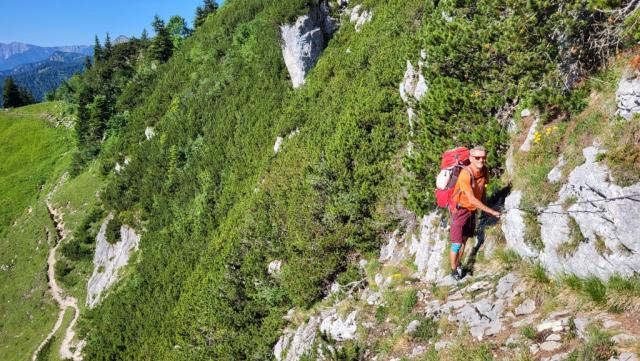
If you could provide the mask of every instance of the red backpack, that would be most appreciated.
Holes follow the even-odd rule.
[[[442,161],[440,167],[441,171],[436,178],[436,188],[435,193],[438,207],[447,208],[451,206],[451,202],[455,186],[456,183],[461,170],[465,168],[469,163],[470,150],[465,147],[459,147],[447,151],[442,154]]]

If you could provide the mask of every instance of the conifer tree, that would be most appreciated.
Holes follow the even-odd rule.
[[[111,41],[109,33],[106,33],[106,37],[105,39],[103,55],[105,60],[107,60],[110,58],[112,51],[113,47]]]
[[[94,51],[94,62],[98,63],[99,62],[103,60],[103,50],[99,39],[97,35],[95,36]]]
[[[3,91],[3,100],[5,108],[17,107],[21,106],[21,102],[20,91],[18,87],[15,83],[12,77],[7,77],[4,82]]]
[[[156,15],[152,24],[156,35],[153,40],[150,47],[150,52],[153,59],[165,62],[171,57],[173,49],[173,44],[171,38],[164,21]]]
[[[92,65],[92,64],[91,60],[89,56],[86,56],[85,59],[84,66],[84,70],[86,71],[91,69]]]
[[[218,6],[216,2],[212,0],[204,0],[203,6],[197,7],[196,11],[196,15],[194,21],[194,26],[196,29],[204,23],[207,18],[209,14],[214,14],[217,12]]]

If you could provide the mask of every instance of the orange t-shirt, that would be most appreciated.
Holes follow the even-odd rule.
[[[484,195],[487,182],[486,170],[474,171],[470,166],[465,169],[461,170],[454,188],[454,201],[462,207],[474,212],[477,208],[469,201],[465,192],[471,192],[472,190],[471,179],[469,171],[472,171],[474,176],[475,184],[473,191],[475,198],[482,201]]]

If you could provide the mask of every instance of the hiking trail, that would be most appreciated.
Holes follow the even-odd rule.
[[[35,361],[41,351],[53,337],[62,325],[66,311],[69,307],[73,310],[74,314],[73,318],[67,327],[59,352],[61,359],[71,359],[75,361],[82,361],[82,355],[81,357],[82,342],[77,345],[72,346],[72,342],[75,335],[74,327],[80,313],[78,306],[77,299],[68,295],[64,295],[64,291],[57,283],[55,275],[56,253],[59,246],[66,237],[68,232],[65,228],[61,212],[55,209],[50,200],[57,190],[59,186],[65,182],[67,178],[66,172],[62,177],[60,181],[46,197],[45,202],[49,214],[56,230],[57,234],[53,234],[47,229],[48,241],[54,244],[54,247],[50,249],[47,262],[48,266],[47,275],[50,292],[60,309],[57,320],[50,332],[32,355],[32,361]],[[72,347],[76,348],[72,351]]]

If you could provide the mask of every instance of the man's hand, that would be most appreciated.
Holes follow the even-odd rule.
[[[497,218],[500,219],[501,217],[501,212],[495,211],[493,211],[492,215]]]

